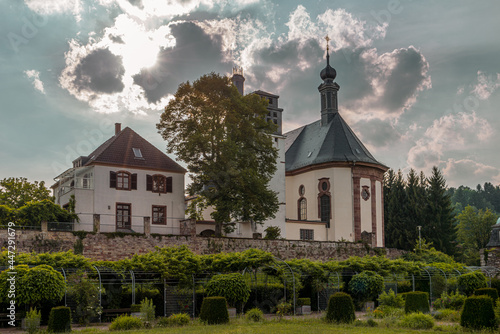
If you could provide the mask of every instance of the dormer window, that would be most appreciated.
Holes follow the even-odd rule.
[[[137,159],[144,159],[140,148],[132,148],[134,154],[134,158]]]

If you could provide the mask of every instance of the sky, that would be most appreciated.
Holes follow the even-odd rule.
[[[453,0],[431,1],[392,0],[374,1],[331,0],[327,1],[263,0],[0,0],[0,178],[23,177],[52,184],[53,178],[71,166],[74,158],[88,154],[114,134],[114,122],[130,127],[164,152],[166,145],[156,129],[160,114],[181,83],[195,80],[210,71],[230,76],[234,65],[244,69],[246,94],[260,89],[280,96],[279,105],[283,110],[284,132],[320,119],[319,72],[325,67],[326,35],[330,38],[330,62],[337,72],[339,112],[376,159],[393,169],[406,173],[412,168],[429,176],[432,166],[440,167],[449,187],[472,186],[489,182],[500,185],[500,57],[499,21],[500,2],[493,0],[475,1]]]

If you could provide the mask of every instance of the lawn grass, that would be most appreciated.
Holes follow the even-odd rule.
[[[396,327],[387,328],[382,326],[374,327],[364,327],[352,325],[339,325],[329,324],[320,319],[297,318],[289,320],[283,318],[280,322],[276,319],[266,321],[262,323],[251,323],[242,318],[237,319],[231,319],[231,323],[224,325],[205,325],[196,320],[189,325],[184,327],[158,328],[153,329],[128,331],[125,333],[136,334],[158,334],[162,333],[189,334],[206,334],[210,333],[225,334],[269,334],[308,333],[312,334],[333,333],[366,334],[404,334],[427,333],[436,333],[436,329],[418,331]],[[448,333],[465,333],[457,326],[445,326],[439,326],[439,332]],[[82,333],[97,334],[106,333],[108,334],[113,333],[106,330],[101,330],[89,328],[83,330]]]

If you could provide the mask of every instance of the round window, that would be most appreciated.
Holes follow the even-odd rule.
[[[326,191],[328,188],[328,184],[325,180],[325,182],[322,182],[321,187],[323,191]]]

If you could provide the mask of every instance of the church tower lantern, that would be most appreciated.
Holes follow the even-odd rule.
[[[327,64],[325,68],[321,71],[320,76],[323,82],[318,88],[321,98],[321,125],[324,126],[330,123],[336,113],[338,113],[338,104],[337,93],[340,87],[334,80],[336,76],[336,72],[334,68],[330,66],[329,59],[330,59],[329,52],[329,44],[330,39],[327,35],[325,38],[327,42]]]

